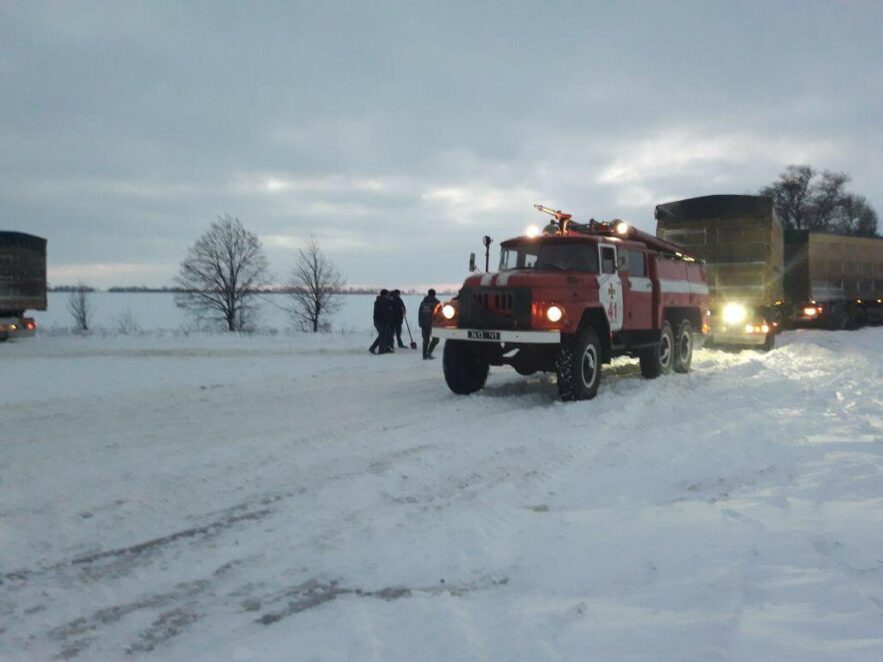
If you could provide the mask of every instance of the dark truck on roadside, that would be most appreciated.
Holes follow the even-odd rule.
[[[776,333],[783,328],[814,326],[832,329],[850,329],[869,323],[879,323],[883,314],[883,238],[846,236],[815,232],[784,230],[769,197],[744,195],[711,195],[661,204],[656,207],[657,237],[679,245],[705,262],[711,299],[708,344],[753,346],[768,350],[774,346]]]
[[[678,247],[620,221],[575,223],[569,214],[537,206],[539,210],[552,215],[554,219],[541,234],[539,230],[502,242],[498,272],[478,273],[467,278],[455,299],[437,305],[433,325],[433,335],[446,339],[443,356],[444,375],[449,388],[457,394],[469,394],[484,387],[490,366],[511,365],[519,374],[528,375],[538,371],[556,372],[559,396],[564,400],[593,399],[600,385],[602,365],[622,355],[638,358],[642,374],[649,378],[690,369],[694,340],[701,337],[709,299],[703,264]]]
[[[46,239],[25,233],[4,231],[0,231],[0,341],[10,338],[34,335],[37,326],[35,320],[24,315],[29,310],[47,310]]]

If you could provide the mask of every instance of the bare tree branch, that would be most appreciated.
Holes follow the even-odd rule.
[[[257,235],[246,230],[238,219],[225,214],[212,224],[207,232],[196,241],[181,264],[173,283],[181,290],[175,294],[176,305],[199,315],[204,315],[225,323],[229,331],[241,330],[252,308],[251,303],[255,288],[265,284],[268,278],[268,263]]]
[[[291,272],[288,285],[291,299],[290,312],[301,328],[315,332],[330,327],[328,317],[339,310],[343,300],[336,293],[346,284],[330,259],[325,256],[315,238],[311,237],[305,248],[299,251],[297,260]]]
[[[83,332],[88,332],[92,320],[93,312],[93,307],[89,297],[90,289],[85,284],[80,283],[78,287],[69,294],[67,305],[74,322],[75,330]]]
[[[821,173],[806,165],[792,165],[771,185],[762,189],[760,193],[772,198],[777,213],[786,228],[833,232],[846,235],[875,236],[877,232],[877,214],[864,197],[848,193],[845,188],[850,179],[846,173],[826,171]]]

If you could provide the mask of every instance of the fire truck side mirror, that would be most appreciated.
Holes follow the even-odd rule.
[[[476,261],[476,256],[474,252],[470,254],[469,263],[469,267],[468,267],[470,272],[475,272],[477,269],[475,259]]]

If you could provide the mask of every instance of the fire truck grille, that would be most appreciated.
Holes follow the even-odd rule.
[[[530,288],[512,288],[504,289],[476,288],[461,290],[459,298],[460,302],[460,326],[469,328],[508,329],[530,329],[531,297]]]
[[[512,293],[502,292],[477,292],[472,295],[474,300],[488,310],[497,313],[508,313],[512,311],[513,297]]]

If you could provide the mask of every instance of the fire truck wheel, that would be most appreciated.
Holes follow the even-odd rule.
[[[776,333],[775,329],[771,329],[768,333],[763,344],[760,348],[762,352],[768,352],[774,349],[776,340]]]
[[[592,399],[597,393],[601,378],[601,347],[599,338],[594,328],[586,328],[575,337],[562,341],[557,360],[557,379],[559,395],[565,401]]]
[[[489,365],[474,346],[467,342],[455,340],[449,340],[445,343],[443,355],[443,369],[446,382],[450,389],[456,394],[467,395],[479,390],[484,387],[489,369]]]
[[[680,373],[685,373],[689,372],[691,366],[693,350],[693,337],[692,326],[688,320],[683,320],[678,327],[675,339],[675,351],[673,359],[673,371]]]
[[[671,373],[672,369],[675,350],[675,339],[670,323],[666,321],[663,326],[659,343],[655,346],[642,350],[639,355],[641,374],[647,378],[653,378]]]

